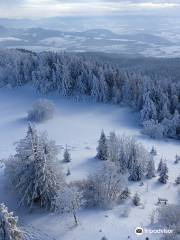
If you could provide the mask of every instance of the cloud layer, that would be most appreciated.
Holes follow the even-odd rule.
[[[51,16],[66,15],[96,15],[119,14],[173,14],[180,12],[180,0],[95,0],[34,0],[0,0],[0,17],[5,17],[14,18],[12,17],[21,18],[27,17],[30,18],[38,18]]]

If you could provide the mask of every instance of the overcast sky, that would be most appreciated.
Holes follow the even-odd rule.
[[[57,16],[79,16],[95,15],[99,16],[103,15],[113,15],[130,14],[140,14],[173,15],[180,13],[180,0],[95,0],[34,0],[0,0],[0,17],[3,18],[37,18]]]

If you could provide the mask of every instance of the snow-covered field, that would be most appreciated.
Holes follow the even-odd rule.
[[[158,154],[155,159],[157,165],[161,157],[166,158],[167,164],[169,168],[169,180],[168,184],[162,185],[158,183],[157,177],[152,180],[145,180],[143,187],[138,183],[131,184],[130,189],[133,195],[138,190],[145,208],[132,206],[130,202],[107,211],[99,210],[83,210],[78,213],[80,224],[75,227],[71,216],[62,216],[52,213],[48,213],[41,210],[32,213],[28,213],[26,209],[19,209],[16,204],[17,198],[5,187],[4,180],[4,171],[2,167],[0,170],[0,202],[5,202],[11,211],[14,211],[20,218],[19,222],[22,227],[33,240],[49,240],[53,239],[58,240],[100,240],[104,235],[110,240],[145,239],[145,236],[137,237],[134,232],[135,228],[139,226],[151,229],[149,216],[154,208],[155,210],[158,197],[167,198],[170,203],[174,203],[177,198],[177,188],[174,184],[175,179],[179,173],[179,169],[174,163],[175,155],[180,153],[180,143],[175,141],[161,141],[153,140],[141,134],[141,130],[138,124],[138,116],[128,108],[121,107],[114,105],[89,102],[79,102],[62,98],[54,95],[55,96],[47,96],[56,104],[56,113],[53,119],[41,124],[36,125],[39,130],[47,130],[50,137],[63,147],[67,144],[71,150],[72,162],[63,166],[66,173],[68,167],[72,174],[66,178],[68,181],[76,179],[83,179],[98,167],[99,161],[94,159],[96,152],[97,143],[102,129],[108,134],[111,130],[121,135],[124,134],[133,136],[145,145],[149,151],[154,145],[157,150]],[[43,96],[37,95],[31,87],[22,87],[17,89],[1,88],[0,93],[0,158],[5,158],[14,153],[14,143],[25,135],[27,127],[26,115],[31,106],[34,101]],[[130,212],[129,217],[122,217],[123,212],[126,207],[130,208]],[[159,239],[159,235],[152,235],[149,239]],[[63,152],[62,151],[59,157],[61,161]]]

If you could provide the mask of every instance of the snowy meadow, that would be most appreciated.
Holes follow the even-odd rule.
[[[12,239],[17,240],[23,239],[34,240],[88,240],[93,239],[98,240],[155,239],[178,239],[180,218],[179,211],[179,194],[178,186],[180,182],[179,173],[180,149],[179,145],[180,131],[179,102],[179,72],[176,68],[179,60],[175,60],[167,70],[167,63],[159,59],[159,70],[153,75],[155,65],[147,63],[150,68],[145,65],[140,70],[138,65],[133,69],[131,61],[123,67],[98,59],[94,60],[87,56],[79,56],[68,54],[43,53],[37,54],[22,50],[1,51],[0,58],[0,151],[1,155],[0,170],[0,203],[5,203],[0,208],[0,216],[7,225],[0,225],[2,240]],[[173,234],[151,234],[148,230],[173,229]],[[138,226],[148,231],[138,237],[134,231]],[[8,211],[19,217],[19,221],[8,215]],[[6,234],[10,234],[10,238],[6,238]]]

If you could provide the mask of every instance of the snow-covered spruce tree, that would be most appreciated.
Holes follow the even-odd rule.
[[[108,142],[105,134],[103,130],[102,129],[101,135],[99,141],[99,143],[97,149],[97,158],[101,160],[108,160]]]
[[[118,135],[117,140],[118,149],[116,150],[117,154],[117,158],[115,162],[118,168],[118,171],[123,174],[127,173],[129,169],[129,165],[128,167],[129,161],[129,149],[128,144],[129,146],[129,140],[131,141],[128,137],[124,136],[119,136]]]
[[[159,59],[154,62],[150,59],[142,63],[142,59],[137,59],[138,69],[131,62],[128,58],[122,66],[114,65],[114,63],[109,61],[92,60],[88,55],[84,54],[84,57],[72,54],[47,52],[35,53],[25,50],[1,50],[0,55],[0,86],[8,85],[13,86],[20,86],[26,83],[32,83],[35,88],[40,92],[46,94],[50,92],[57,91],[65,96],[70,96],[75,94],[80,99],[84,94],[98,101],[111,101],[117,104],[124,102],[140,112],[142,124],[145,126],[144,132],[152,137],[167,137],[180,139],[180,131],[179,98],[180,84],[178,80],[180,73],[177,65],[180,64],[175,60],[170,65],[169,61],[163,61]]]
[[[164,165],[163,159],[161,159],[158,165],[158,167],[157,172],[161,172],[161,171],[163,167],[163,163]]]
[[[176,178],[175,182],[178,186],[180,183],[180,175]]]
[[[134,181],[139,181],[143,179],[147,170],[147,166],[149,159],[151,159],[150,155],[141,144],[132,139],[130,147],[129,158],[128,162],[129,176],[129,180]]]
[[[132,181],[139,181],[143,179],[144,175],[143,166],[138,164],[134,164],[132,170],[131,168],[130,173],[129,180]]]
[[[166,137],[164,125],[160,123],[156,120],[152,119],[148,120],[143,122],[143,128],[142,133],[151,137],[152,138],[159,139],[163,139],[161,138]]]
[[[163,163],[163,164],[159,177],[159,182],[162,182],[160,183],[166,184],[168,180],[168,168],[166,164],[167,163]]]
[[[139,170],[138,171],[138,166],[140,166],[141,160],[140,153],[141,155],[141,148],[140,150],[139,145],[134,138],[128,140],[129,144],[128,145],[128,168],[130,175],[129,179],[135,181],[142,180],[137,176],[139,175],[138,173],[141,168],[141,166]],[[142,170],[140,173],[141,176],[142,172]],[[143,150],[142,153],[143,155]],[[137,170],[137,174],[136,172]]]
[[[83,193],[75,186],[71,185],[67,185],[63,187],[58,193],[55,200],[55,208],[56,212],[63,213],[68,213],[72,214],[76,225],[78,224],[77,213],[78,210],[81,209],[84,204]]]
[[[95,98],[96,101],[99,101],[106,102],[108,98],[108,87],[106,82],[105,79],[104,73],[102,68],[99,68],[98,72],[97,73],[97,74],[92,73],[92,84],[91,97],[92,95],[94,99]]]
[[[72,80],[70,72],[69,65],[66,61],[62,66],[62,89],[61,89],[63,96],[67,96],[66,97],[71,95],[72,91]]]
[[[18,227],[17,228],[18,217],[14,217],[12,212],[8,212],[8,209],[4,204],[0,204],[0,239],[3,240],[22,240],[22,233]]]
[[[167,119],[168,119],[172,116],[171,115],[169,111],[169,107],[168,107],[170,104],[166,102],[165,103],[164,102],[161,110],[159,114],[159,119],[162,120],[166,118]],[[168,99],[167,100],[168,102]]]
[[[114,162],[106,161],[105,163],[104,161],[102,168],[100,168],[97,172],[92,175],[90,175],[84,187],[84,196],[86,201],[86,205],[89,207],[96,207],[108,209],[119,203],[123,195],[122,194],[127,188],[127,184],[125,176],[122,175],[118,173],[117,168]]]
[[[53,118],[53,117],[55,110],[54,104],[49,100],[47,99],[39,99],[33,104],[32,109],[28,111],[28,120],[34,122],[42,122],[50,119]]]
[[[30,210],[31,210],[35,202],[41,205],[47,209],[53,209],[54,205],[54,199],[56,195],[58,190],[64,185],[64,178],[60,168],[58,165],[57,160],[58,149],[54,141],[50,141],[47,136],[47,134],[38,134],[35,128],[30,124],[25,138],[20,140],[17,144],[16,149],[16,154],[9,159],[6,163],[6,173],[12,183],[14,190],[18,192],[20,197],[19,206],[23,204],[28,206]]]
[[[145,93],[143,97],[143,99],[144,103],[143,108],[140,113],[141,113],[141,116],[142,122],[152,119],[156,120],[157,118],[157,113],[156,106],[153,101],[150,95],[150,92],[149,91]]]
[[[67,170],[66,176],[72,175],[71,174],[71,172],[69,168]]]
[[[120,200],[123,201],[129,198],[131,194],[131,193],[128,187],[126,187],[122,193],[121,196]]]
[[[26,50],[9,50],[5,49],[7,50],[1,50],[0,55],[0,86],[8,85],[13,87],[17,86],[21,86],[27,83],[32,81],[32,71],[34,71],[36,65],[37,59],[34,53],[30,51]]]
[[[169,126],[167,133],[167,135],[171,138],[179,138],[180,132],[180,115],[178,110],[177,109],[174,113],[172,118],[170,119]]]
[[[139,206],[141,201],[140,198],[139,194],[137,193],[136,192],[132,200],[134,205],[137,206]]]
[[[154,159],[153,158],[149,160],[147,167],[147,178],[150,179],[156,176],[155,173],[155,166]]]
[[[64,152],[63,161],[63,162],[68,163],[71,161],[71,156],[69,151],[67,147],[67,144]]]
[[[180,156],[176,154],[175,158],[175,162],[173,163],[178,164],[180,161]]]
[[[101,238],[101,240],[108,240],[108,238],[104,236],[104,237]]]
[[[115,163],[117,166],[119,172],[123,174],[127,173],[128,169],[128,150],[127,143],[128,139],[124,136],[120,137],[116,136],[117,135],[113,132],[111,132],[109,137],[108,140],[108,148],[109,160],[115,162]]]
[[[145,175],[147,171],[147,166],[149,161],[152,157],[152,155],[139,143],[133,138],[125,136],[116,136],[116,134],[112,132],[108,138],[108,148],[109,160],[114,162],[117,167],[117,171],[121,173],[122,174],[128,173],[129,171],[129,179],[133,181],[137,181],[142,180],[142,179]]]
[[[157,154],[157,152],[155,148],[153,146],[150,152],[152,156],[156,156]]]

